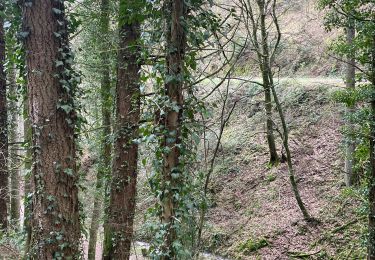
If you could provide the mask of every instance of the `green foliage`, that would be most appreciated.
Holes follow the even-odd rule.
[[[350,27],[355,28],[356,34],[351,45],[344,36],[339,37],[331,46],[331,51],[340,57],[345,59],[354,57],[357,64],[356,89],[338,91],[333,95],[336,100],[345,104],[351,109],[346,115],[346,120],[350,123],[349,127],[343,128],[347,143],[355,143],[356,147],[354,155],[355,170],[357,174],[361,174],[361,186],[357,189],[361,195],[356,197],[362,198],[359,214],[363,216],[368,215],[369,209],[367,198],[371,184],[370,155],[370,146],[369,142],[372,129],[374,128],[373,113],[369,107],[362,104],[375,101],[375,65],[373,60],[375,57],[375,18],[373,1],[363,0],[320,0],[321,7],[329,10],[325,20],[326,26],[328,30],[335,28],[346,28]],[[361,240],[367,245],[367,237]],[[368,234],[368,230],[363,230],[363,234]]]
[[[174,218],[172,225],[149,221],[148,229],[154,235],[150,249],[150,256],[154,259],[158,259],[164,254],[171,254],[163,248],[166,233],[172,230],[176,233],[176,238],[173,243],[173,253],[179,259],[191,259],[194,252],[196,233],[198,210],[206,205],[202,198],[201,190],[204,175],[195,173],[196,169],[187,165],[193,165],[196,160],[196,153],[200,140],[201,127],[195,118],[197,114],[206,113],[205,105],[196,96],[197,88],[193,85],[199,49],[219,26],[219,20],[208,7],[208,2],[201,0],[185,1],[188,12],[187,17],[180,17],[187,39],[188,50],[184,56],[183,72],[176,74],[169,74],[164,56],[152,64],[152,69],[148,72],[144,72],[142,76],[143,83],[146,87],[148,82],[152,82],[153,94],[152,98],[145,98],[143,102],[147,108],[143,118],[147,123],[142,124],[140,128],[140,142],[144,142],[153,152],[153,157],[150,161],[154,168],[148,179],[152,194],[160,202],[148,211],[148,219],[159,219],[162,212],[160,203],[167,195],[172,194],[174,206]],[[172,51],[166,49],[165,23],[169,22],[170,16],[163,1],[153,1],[148,17],[145,21],[145,25],[149,25],[152,29],[143,35],[144,45],[145,47],[141,49],[142,57],[147,60],[151,55],[154,48],[166,53]],[[179,112],[181,117],[180,138],[177,142],[177,147],[179,151],[179,165],[172,172],[172,182],[163,180],[164,157],[171,152],[170,148],[160,144],[175,142],[176,132],[168,132],[160,122],[169,110]],[[165,92],[165,84],[174,84],[182,82],[187,89],[185,94],[183,108],[170,100]],[[149,123],[156,120],[156,124]]]
[[[267,174],[266,177],[266,181],[270,183],[276,180],[277,179],[277,175],[273,173],[269,173],[271,174]]]
[[[239,245],[238,250],[243,253],[245,254],[249,254],[258,250],[265,247],[269,246],[270,243],[269,242],[266,238],[262,238],[258,239],[249,239],[245,242]]]
[[[373,2],[369,0],[346,0],[342,1],[334,0],[320,0],[319,4],[322,9],[328,9],[329,11],[325,18],[325,23],[327,30],[331,30],[334,28],[345,28],[352,25],[356,29],[356,33],[353,45],[348,45],[344,37],[341,35],[331,47],[331,50],[341,57],[346,57],[351,56],[354,54],[357,61],[360,65],[364,66],[360,77],[364,78],[368,80],[371,76],[371,66],[372,52],[374,48],[375,40],[373,36],[375,33],[375,25],[374,21],[375,19],[373,11]]]
[[[368,144],[370,128],[372,123],[371,113],[369,107],[361,105],[370,102],[375,99],[375,90],[374,83],[375,69],[372,64],[372,57],[375,47],[375,27],[372,1],[348,0],[341,1],[333,0],[321,0],[319,3],[321,8],[325,8],[329,11],[325,19],[325,23],[328,30],[335,28],[344,28],[351,26],[355,28],[356,32],[353,44],[349,45],[344,36],[340,36],[331,46],[331,51],[341,58],[355,57],[358,68],[356,78],[356,88],[336,91],[332,97],[337,101],[345,104],[350,108],[359,108],[355,112],[347,113],[346,118],[352,125],[350,129],[344,129],[347,139],[357,142],[355,157],[357,171],[363,171],[367,172],[368,168],[369,155]]]
[[[5,246],[13,249],[19,251],[17,252],[22,252],[25,242],[24,237],[24,233],[18,228],[13,227],[11,226],[6,234],[2,234],[0,231],[0,248],[2,245],[6,245]]]

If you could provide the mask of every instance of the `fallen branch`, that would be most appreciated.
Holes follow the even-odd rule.
[[[307,252],[300,252],[288,251],[287,254],[291,256],[289,257],[298,258],[303,258],[315,255],[321,252],[321,249],[316,252],[311,253]]]

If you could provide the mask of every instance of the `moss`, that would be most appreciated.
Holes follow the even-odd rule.
[[[277,179],[277,175],[272,173],[267,175],[266,176],[266,180],[269,184],[270,183],[276,180]]]
[[[249,239],[245,242],[239,245],[238,249],[242,252],[242,253],[247,254],[254,252],[262,248],[266,247],[270,244],[268,240],[264,238],[258,239],[260,240]]]

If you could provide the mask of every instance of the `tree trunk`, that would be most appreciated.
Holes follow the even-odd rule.
[[[26,34],[25,41],[29,103],[29,110],[32,128],[33,162],[32,172],[33,188],[33,207],[31,224],[32,232],[29,254],[31,259],[54,259],[59,258],[70,259],[76,259],[80,257],[80,232],[78,194],[78,178],[76,166],[75,141],[75,129],[76,115],[73,102],[76,82],[76,78],[71,68],[73,57],[69,47],[67,29],[67,22],[65,18],[64,1],[39,0],[32,2],[32,5],[23,5],[23,30]]]
[[[14,144],[10,149],[9,153],[10,171],[11,182],[10,191],[11,200],[10,207],[10,218],[12,227],[18,230],[19,229],[20,209],[20,189],[19,180],[20,172],[19,163],[20,165],[18,145],[15,144],[20,141],[18,131],[19,118],[17,109],[17,101],[13,100],[8,103],[9,105],[8,110],[10,118],[9,127],[9,141]],[[16,74],[16,69],[14,65],[9,71],[8,77],[9,79],[9,95],[12,97],[16,97],[17,93]]]
[[[3,27],[4,23],[2,15],[0,17],[0,230],[6,230],[8,222],[7,220],[8,212],[8,168],[7,164],[8,158],[8,144],[7,121],[7,112],[6,81],[6,76],[4,68],[5,60],[5,36]],[[0,7],[0,11],[4,10],[3,4],[1,2]]]
[[[24,128],[24,142],[27,143],[26,148],[24,164],[24,168],[26,172],[24,179],[24,233],[26,234],[25,249],[25,256],[27,256],[29,252],[31,240],[31,223],[32,201],[32,195],[33,189],[30,171],[32,167],[32,152],[31,148],[32,138],[30,119],[28,116],[28,103],[27,92],[23,102],[24,102],[23,106]]]
[[[349,187],[355,184],[359,181],[353,169],[354,165],[355,139],[350,138],[346,146],[345,170],[345,184]],[[346,68],[346,87],[351,90],[355,90],[355,54],[351,53],[348,57]],[[355,28],[353,24],[352,24],[346,28],[346,34],[347,42],[348,46],[353,46],[353,42],[355,37]],[[355,110],[355,106],[349,106],[347,111],[349,115],[354,114]],[[353,124],[347,121],[347,129],[353,129]]]
[[[268,40],[266,24],[266,16],[264,8],[264,0],[259,0],[257,1],[260,13],[260,19],[261,41],[261,48],[262,50],[258,57],[262,74],[264,91],[265,93],[265,105],[267,121],[267,139],[269,148],[270,158],[270,164],[273,165],[277,164],[279,161],[273,128],[274,125],[272,117],[272,100],[271,85],[269,77],[271,73],[271,67],[269,53]]]
[[[120,47],[118,55],[118,62],[116,92],[116,111],[114,153],[110,197],[110,204],[108,212],[108,218],[107,229],[105,233],[104,254],[104,259],[129,259],[133,230],[136,194],[138,146],[133,140],[138,137],[138,128],[140,117],[140,73],[139,54],[138,47],[140,35],[140,23],[134,19],[129,22],[129,16],[140,12],[140,7],[133,3],[126,0],[120,0],[119,22],[120,34]]]
[[[97,235],[100,223],[100,219],[102,207],[102,194],[98,195],[99,194],[95,194],[95,199],[92,213],[91,218],[91,223],[89,233],[89,237],[88,256],[88,260],[95,260],[96,258],[96,253]],[[98,184],[97,183],[96,192],[97,193],[102,190],[98,188]]]
[[[278,163],[279,161],[279,157],[277,153],[277,150],[275,142],[275,138],[273,128],[274,125],[272,117],[272,103],[271,88],[268,79],[267,75],[266,77],[263,77],[263,83],[265,95],[265,106],[267,121],[266,120],[267,135],[267,139],[269,150],[270,158],[270,162],[269,160],[270,165],[274,165]],[[268,74],[267,70],[263,73]]]
[[[183,99],[184,58],[187,44],[186,34],[183,27],[183,23],[182,19],[187,16],[187,8],[183,0],[168,0],[166,9],[168,20],[167,42],[166,51],[167,73],[166,78],[173,79],[166,82],[165,87],[166,95],[171,103],[179,109],[167,107],[165,117],[162,121],[164,124],[165,131],[163,145],[165,151],[163,161],[163,197],[161,202],[162,206],[162,214],[161,219],[166,228],[166,231],[164,239],[165,243],[162,249],[164,255],[161,259],[176,259],[176,252],[173,243],[176,238],[175,221],[177,205],[174,196],[176,186],[181,185],[181,166],[179,161],[181,140],[181,126],[184,100]]]
[[[299,192],[297,183],[295,177],[291,154],[289,147],[289,130],[285,118],[281,104],[279,100],[275,89],[273,76],[272,69],[272,61],[270,56],[268,39],[267,35],[265,5],[265,0],[256,0],[260,11],[260,26],[262,41],[262,52],[261,56],[263,57],[263,77],[268,79],[266,81],[272,93],[281,122],[283,131],[282,142],[283,140],[283,146],[286,152],[286,157],[288,168],[289,174],[289,178],[295,198],[300,209],[303,215],[305,220],[309,221],[312,220],[303,202]],[[280,41],[281,35],[277,18],[275,11],[275,1],[273,7],[273,21],[277,29],[278,37],[277,42],[276,40],[275,51],[278,46]]]
[[[310,221],[314,219],[310,216],[304,204],[301,196],[300,195],[297,183],[295,176],[294,169],[292,161],[291,153],[289,147],[289,130],[287,125],[285,119],[282,107],[277,95],[274,85],[273,80],[273,76],[270,74],[271,87],[276,105],[278,110],[280,119],[281,119],[283,130],[283,145],[285,149],[288,168],[289,174],[289,178],[292,188],[293,193],[296,200],[299,208],[301,211],[303,216],[306,221]]]
[[[101,152],[102,156],[99,167],[97,172],[96,189],[94,204],[91,220],[91,224],[89,234],[88,260],[94,260],[96,255],[96,249],[97,237],[100,221],[99,217],[103,206],[103,183],[106,176],[110,174],[111,152],[112,147],[109,138],[111,131],[111,96],[110,89],[111,91],[110,74],[109,57],[107,52],[108,46],[102,46],[101,51],[102,51],[101,60],[101,70],[102,76],[101,87],[102,125],[103,129],[102,136]],[[107,38],[109,31],[109,0],[101,0],[101,9],[100,28],[102,36]]]

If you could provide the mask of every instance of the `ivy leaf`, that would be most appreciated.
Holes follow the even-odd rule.
[[[147,163],[147,159],[145,158],[143,159],[142,160],[142,165],[145,166],[146,166]]]
[[[23,31],[18,33],[19,35],[19,37],[24,38],[26,38],[29,34],[29,32],[27,31]]]
[[[64,174],[65,173],[70,176],[73,176],[73,170],[69,168],[68,168],[64,170]]]
[[[73,109],[74,108],[70,105],[60,105],[59,108],[60,108],[66,112],[67,114],[71,112]]]
[[[56,63],[56,67],[63,66],[64,64],[62,61],[58,60],[54,63]]]
[[[11,27],[11,23],[9,21],[5,21],[4,24],[4,28],[7,29]]]
[[[54,13],[59,15],[63,13],[62,12],[61,10],[56,8],[52,8],[52,10]]]

